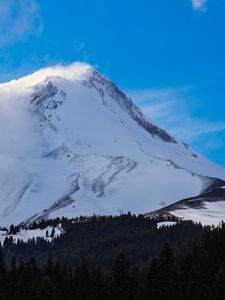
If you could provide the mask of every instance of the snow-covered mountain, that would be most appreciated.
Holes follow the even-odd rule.
[[[165,131],[152,124],[132,101],[110,81],[101,75],[89,65],[78,63],[67,66],[59,66],[43,69],[23,78],[0,85],[0,226],[35,221],[45,218],[63,216],[72,217],[82,215],[105,214],[118,214],[122,212],[145,213],[156,210],[182,199],[193,197],[224,185],[225,170],[194,151],[186,144],[177,140]]]

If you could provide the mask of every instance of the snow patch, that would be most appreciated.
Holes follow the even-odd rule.
[[[158,222],[157,224],[157,228],[167,227],[168,226],[172,226],[177,224],[177,222],[167,221],[163,221],[165,222]]]
[[[203,225],[212,225],[217,226],[222,222],[220,221],[225,220],[225,199],[224,201],[212,202],[205,202],[203,208],[196,209],[183,206],[185,208],[173,211],[172,210],[172,214],[179,218],[183,219],[184,220],[191,220],[198,223],[199,222]]]
[[[39,229],[41,228],[30,230],[21,229],[17,234],[9,235],[8,235],[6,231],[0,231],[0,242],[3,244],[6,237],[10,238],[11,236],[13,239],[14,243],[17,243],[19,239],[25,242],[26,242],[30,239],[44,238],[46,240],[50,242],[55,238],[59,237],[62,233],[63,235],[63,229],[61,228],[61,224],[60,224],[56,227],[49,226],[44,229]],[[53,227],[55,231],[54,238],[50,237]],[[48,235],[47,233],[48,231]]]

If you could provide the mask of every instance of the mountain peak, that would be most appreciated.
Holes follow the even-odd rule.
[[[95,70],[92,66],[86,63],[78,62],[77,62],[67,65],[58,64],[54,66],[43,68],[32,73],[33,74],[26,75],[18,79],[10,81],[11,82],[2,83],[0,84],[0,88],[19,87],[28,88],[32,86],[36,85],[46,80],[46,78],[53,77],[60,77],[69,80],[83,80],[88,79],[89,75]]]
[[[75,63],[67,66],[59,65],[42,69],[32,74],[4,84],[0,84],[0,125],[4,130],[0,130],[0,225],[8,225],[14,223],[38,221],[59,216],[74,216],[98,214],[117,214],[123,212],[144,213],[156,210],[180,200],[196,196],[215,187],[216,179],[225,180],[224,169],[217,166],[168,134],[167,132],[151,123],[129,97],[111,81],[100,74],[89,64]]]

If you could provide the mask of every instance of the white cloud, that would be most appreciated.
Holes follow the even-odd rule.
[[[0,0],[0,48],[4,47],[19,40],[26,38],[29,34],[36,34],[40,33],[43,29],[43,23],[41,18],[39,6],[35,0]]]
[[[210,154],[211,151],[217,149],[225,148],[224,136],[225,136],[225,120],[212,120],[201,117],[199,117],[197,111],[202,111],[199,103],[195,98],[191,97],[191,87],[186,87],[184,88],[174,88],[156,89],[134,90],[128,91],[128,95],[132,98],[152,122],[165,129],[179,139],[190,144],[195,148],[206,154]],[[209,139],[214,141],[208,147],[207,143]]]
[[[206,11],[206,6],[207,0],[192,0],[192,7],[193,9],[202,11]]]

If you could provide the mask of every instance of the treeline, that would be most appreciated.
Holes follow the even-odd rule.
[[[16,245],[12,237],[6,238],[2,249],[4,253],[7,264],[10,263],[12,256],[16,257],[17,260],[26,262],[34,256],[38,264],[45,264],[50,254],[54,257],[59,257],[62,265],[67,264],[73,268],[78,266],[81,260],[85,260],[88,265],[94,264],[103,268],[110,268],[116,258],[120,253],[124,253],[131,264],[141,269],[145,268],[146,263],[159,254],[160,249],[168,241],[176,251],[196,240],[200,240],[203,234],[211,229],[192,222],[181,222],[174,226],[157,229],[157,222],[160,220],[148,219],[141,215],[137,216],[127,214],[116,217],[101,217],[95,216],[91,218],[87,218],[83,217],[71,220],[65,218],[53,220],[44,221],[39,224],[32,224],[32,230],[38,227],[45,228],[48,226],[56,226],[60,223],[62,228],[65,233],[56,238],[52,242],[48,241],[43,238],[31,239],[26,243],[19,239]],[[52,230],[49,234],[51,236]]]
[[[10,265],[5,264],[2,253],[0,253],[0,299],[3,300],[154,300],[221,300],[225,299],[225,227],[223,223],[221,227],[205,232],[201,240],[180,251],[173,249],[170,244],[165,243],[158,255],[145,264],[144,269],[133,266],[124,254],[119,254],[110,268],[100,268],[81,260],[78,266],[74,268],[67,264],[61,265],[60,258],[49,256],[47,262],[40,266],[34,258],[25,263],[19,262],[12,258]]]

